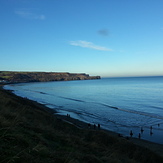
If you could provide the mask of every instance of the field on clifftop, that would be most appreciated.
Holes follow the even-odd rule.
[[[52,72],[23,72],[5,71],[0,71],[0,81],[12,83],[35,82],[42,82],[55,81],[59,81],[76,80],[85,80],[96,79],[100,79],[100,76],[89,76],[88,74],[82,73],[70,73],[64,72],[66,73]]]

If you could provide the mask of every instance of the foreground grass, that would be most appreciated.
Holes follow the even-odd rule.
[[[51,111],[36,103],[13,95],[6,91],[0,88],[0,163],[6,163],[17,162],[24,163],[28,162],[34,163],[55,162],[76,163],[80,162],[91,163],[113,162],[117,163],[122,162],[127,162],[131,163],[140,162],[156,163],[163,162],[162,158],[156,154],[145,148],[140,147],[135,145],[127,140],[108,135],[106,132],[102,131],[88,130],[84,129],[80,129],[74,126],[64,122],[53,115]]]

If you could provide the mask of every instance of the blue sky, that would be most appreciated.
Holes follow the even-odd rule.
[[[0,70],[17,71],[46,71],[80,73],[87,73],[91,75],[99,75],[103,77],[124,76],[163,75],[163,0],[0,0]]]

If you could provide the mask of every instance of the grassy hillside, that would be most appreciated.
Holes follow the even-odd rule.
[[[13,95],[7,91],[0,89],[0,158],[0,162],[3,163],[9,162],[8,163],[14,162],[27,163],[31,162],[34,163],[50,163],[52,162],[59,163],[63,162],[68,163],[77,163],[81,162],[86,163],[93,163],[112,162],[116,163],[125,162],[134,163],[139,162],[144,163],[148,162],[159,163],[163,162],[163,158],[145,148],[135,145],[129,141],[123,138],[114,137],[103,131],[97,130],[86,129],[82,129],[75,127],[75,126],[65,122],[53,115],[53,112],[49,109],[41,105],[23,98]]]

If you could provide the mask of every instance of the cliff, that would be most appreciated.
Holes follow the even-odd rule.
[[[100,79],[100,76],[89,76],[88,74],[82,73],[66,73],[48,72],[20,72],[4,71],[0,71],[0,82],[15,83],[32,82],[40,82],[57,81],[61,81],[78,80],[87,80],[96,79]]]

